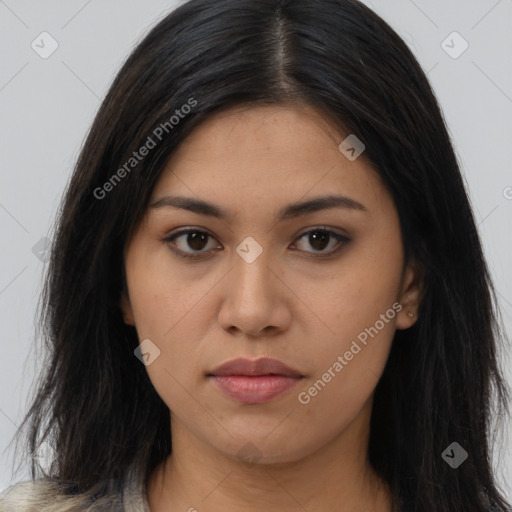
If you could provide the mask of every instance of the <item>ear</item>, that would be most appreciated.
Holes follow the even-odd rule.
[[[424,273],[420,265],[414,262],[408,265],[403,276],[399,300],[402,307],[397,316],[396,328],[401,330],[406,329],[414,325],[418,318],[418,313],[421,302],[424,295],[425,289]]]
[[[133,317],[133,313],[130,301],[128,295],[126,291],[122,291],[120,301],[120,307],[123,317],[125,324],[134,326],[135,324]]]

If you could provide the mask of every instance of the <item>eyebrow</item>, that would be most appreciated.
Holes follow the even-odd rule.
[[[337,195],[329,195],[313,198],[303,202],[292,203],[280,209],[277,215],[277,220],[281,221],[298,217],[305,214],[332,208],[340,208],[368,213],[368,209],[363,204],[349,197]],[[172,196],[166,195],[157,199],[149,205],[151,209],[156,209],[164,207],[169,207],[187,210],[199,214],[214,217],[226,221],[232,221],[233,217],[230,213],[221,207],[206,201],[188,197],[180,196]]]

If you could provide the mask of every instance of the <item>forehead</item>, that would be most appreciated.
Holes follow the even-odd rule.
[[[289,157],[292,149],[298,159],[318,159],[318,152],[338,150],[336,141],[342,137],[332,123],[311,107],[304,105],[287,105],[249,106],[243,105],[219,112],[206,119],[183,141],[178,151],[183,153],[192,151],[199,157],[203,157],[206,153],[213,158],[224,157],[226,152],[231,153],[232,158],[240,157],[248,159],[252,157],[265,158],[274,158]]]
[[[331,194],[343,195],[368,206],[368,210],[381,210],[389,206],[390,198],[375,170],[361,157],[351,161],[339,149],[339,145],[348,135],[340,133],[332,123],[311,107],[303,106],[266,106],[250,107],[245,106],[234,108],[212,115],[197,127],[174,151],[153,191],[152,204],[166,194],[178,194],[214,202],[226,206],[226,210],[243,211],[252,208],[276,208],[292,201]]]

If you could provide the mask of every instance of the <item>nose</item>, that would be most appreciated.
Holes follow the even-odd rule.
[[[242,332],[249,336],[261,337],[278,334],[288,328],[291,320],[290,303],[292,294],[285,284],[285,278],[274,263],[267,258],[264,251],[256,260],[250,264],[236,254],[234,256],[234,267],[228,275],[223,288],[223,299],[218,317],[219,325],[224,329],[232,333]]]

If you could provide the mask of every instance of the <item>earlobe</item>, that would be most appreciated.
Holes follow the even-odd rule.
[[[134,326],[134,322],[132,309],[131,304],[127,295],[124,291],[121,293],[120,304],[120,308],[122,313],[123,319],[125,324]]]
[[[411,327],[418,319],[418,313],[420,304],[423,297],[425,288],[424,277],[422,270],[418,265],[411,264],[407,268],[404,276],[399,303],[403,306],[397,316],[396,329],[402,330]]]

